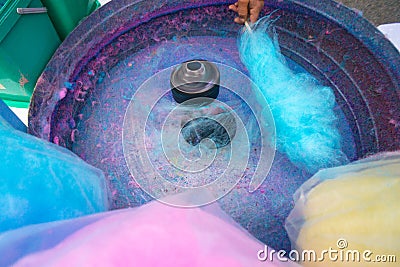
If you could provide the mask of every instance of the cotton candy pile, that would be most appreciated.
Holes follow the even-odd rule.
[[[272,26],[272,22],[269,17],[264,17],[252,26],[252,31],[246,30],[239,34],[238,45],[241,59],[248,70],[251,78],[269,103],[275,122],[277,133],[277,149],[286,154],[295,165],[313,173],[323,168],[341,165],[349,161],[341,149],[341,136],[336,126],[337,118],[334,112],[335,98],[331,88],[319,85],[317,81],[308,73],[294,73],[287,65],[280,51],[275,33],[271,38],[267,32]]]
[[[89,165],[68,150],[14,129],[3,120],[0,115],[0,138],[3,142],[0,151],[0,232],[18,228],[27,225],[72,218],[103,211],[108,210],[108,190],[104,174],[99,170]],[[0,250],[0,256],[4,254]]]
[[[259,260],[257,254],[259,250],[264,250],[266,246],[251,236],[220,209],[217,203],[199,208],[185,209],[168,206],[157,201],[153,201],[140,207],[120,210],[98,214],[66,221],[31,226],[15,231],[0,235],[0,250],[4,256],[0,258],[0,266],[140,266],[163,267],[185,267],[189,266],[198,267],[218,267],[222,266],[237,267],[251,266],[270,267],[296,267],[300,265],[286,259],[278,260],[276,254],[264,261]],[[25,249],[21,249],[21,243],[26,244]],[[182,198],[181,194],[172,197]]]
[[[399,266],[393,262],[400,256],[400,230],[399,226],[400,212],[398,205],[400,198],[400,152],[387,152],[382,154],[358,161],[348,165],[323,170],[319,172],[301,186],[294,196],[295,206],[287,219],[285,226],[292,243],[292,247],[300,252],[313,250],[321,260],[315,261],[305,261],[301,264],[306,267],[341,266]],[[339,252],[330,257],[327,253],[323,259],[322,252],[331,249]]]

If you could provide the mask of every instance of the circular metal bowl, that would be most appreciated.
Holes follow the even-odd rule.
[[[29,114],[29,133],[71,149],[88,162],[104,171],[113,191],[113,208],[118,208],[141,205],[151,199],[135,186],[124,161],[121,142],[121,126],[124,112],[135,87],[118,91],[120,100],[110,102],[113,98],[100,93],[104,79],[112,85],[125,77],[123,73],[117,77],[109,76],[109,71],[121,64],[133,64],[123,60],[161,42],[187,40],[193,37],[208,36],[234,40],[241,27],[233,23],[234,14],[228,11],[226,6],[233,1],[198,0],[142,1],[120,0],[111,2],[96,11],[79,25],[68,37],[56,52],[38,81],[32,99]],[[280,18],[274,23],[282,53],[318,79],[320,83],[332,87],[338,104],[345,116],[345,124],[349,125],[356,152],[351,158],[356,159],[382,151],[396,150],[400,148],[400,55],[392,44],[374,27],[359,15],[338,3],[329,0],[311,1],[267,1],[262,15],[273,13],[270,18]],[[242,203],[224,207],[228,213],[259,239],[275,248],[291,249],[282,224],[293,206],[292,194],[309,176],[294,168],[290,175],[299,174],[297,179],[268,178],[263,188],[252,194],[241,193],[235,190],[232,194],[244,197],[240,199],[231,196],[232,202]],[[161,62],[160,68],[183,62],[192,58],[176,58],[177,62]],[[221,49],[215,56],[221,56],[221,61],[228,60],[231,52]],[[137,80],[152,76],[151,70],[143,70],[143,77],[138,75]],[[79,146],[75,145],[79,138],[86,140]],[[238,61],[232,60],[232,64],[241,65]],[[131,68],[143,68],[139,64]]]

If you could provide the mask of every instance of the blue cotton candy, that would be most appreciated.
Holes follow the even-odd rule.
[[[319,85],[315,79],[308,73],[296,74],[288,67],[278,45],[276,34],[271,38],[267,32],[272,22],[269,17],[264,17],[252,27],[252,31],[246,30],[239,35],[238,45],[241,59],[248,70],[251,78],[261,91],[269,104],[275,121],[277,136],[277,149],[286,154],[293,164],[313,173],[322,168],[337,166],[349,162],[346,156],[341,149],[341,136],[336,125],[337,118],[333,110],[336,104],[334,95],[331,88]]]
[[[0,147],[0,232],[6,231],[27,225],[72,218],[103,211],[108,210],[108,192],[104,175],[101,171],[87,164],[77,156],[68,150],[14,129],[0,116],[0,139],[2,143]]]

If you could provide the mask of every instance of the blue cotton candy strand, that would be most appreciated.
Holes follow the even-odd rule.
[[[348,159],[341,149],[341,136],[336,126],[337,117],[334,112],[335,98],[331,88],[319,85],[315,79],[307,73],[296,74],[289,69],[279,49],[276,33],[272,39],[267,32],[272,22],[269,17],[264,17],[252,27],[252,31],[247,30],[239,34],[238,44],[241,60],[247,68],[252,79],[268,102],[275,120],[277,135],[277,149],[286,154],[295,165],[313,173],[323,168],[337,166],[347,163]]]

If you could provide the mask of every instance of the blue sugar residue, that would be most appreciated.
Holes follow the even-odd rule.
[[[308,73],[294,73],[287,65],[278,45],[276,33],[271,38],[267,32],[272,22],[269,17],[264,17],[252,27],[252,31],[247,30],[239,34],[238,45],[241,59],[248,70],[251,77],[269,103],[275,122],[277,133],[277,149],[281,152],[286,154],[292,163],[312,173],[324,168],[341,165],[348,162],[347,156],[342,152],[341,143],[341,137],[337,125],[337,117],[334,111],[336,105],[335,98],[331,88],[319,85],[317,81]]]

